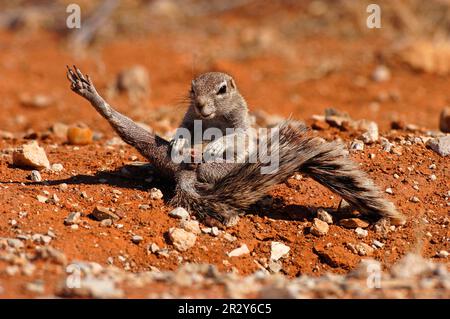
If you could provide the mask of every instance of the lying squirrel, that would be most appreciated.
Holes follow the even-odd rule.
[[[68,68],[67,75],[73,91],[89,101],[93,106],[110,124],[124,141],[135,148],[154,165],[160,174],[176,183],[175,195],[170,203],[176,206],[181,206],[201,217],[212,217],[227,225],[232,224],[239,214],[244,212],[265,195],[272,186],[285,181],[296,172],[307,175],[339,195],[364,214],[375,219],[386,219],[396,225],[405,224],[405,217],[398,212],[393,204],[382,197],[381,193],[370,178],[359,169],[358,165],[348,158],[344,146],[336,142],[323,142],[312,134],[306,126],[295,121],[286,121],[276,127],[276,132],[279,137],[278,141],[267,145],[269,154],[278,153],[278,170],[272,174],[262,174],[261,169],[266,165],[260,161],[239,163],[221,162],[200,162],[193,167],[174,162],[171,156],[173,149],[181,149],[187,141],[176,137],[171,143],[145,130],[128,118],[115,110],[98,94],[90,78],[84,75],[74,66],[73,70]],[[194,119],[201,119],[204,127],[217,127],[226,135],[225,128],[242,128],[245,132],[250,126],[247,106],[244,98],[240,94],[232,77],[221,72],[204,73],[193,81],[190,96],[190,105],[181,125],[191,131]],[[212,152],[220,155],[224,149],[219,143],[212,147]]]

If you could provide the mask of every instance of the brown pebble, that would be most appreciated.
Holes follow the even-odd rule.
[[[93,133],[90,128],[86,127],[73,126],[68,129],[67,133],[67,137],[69,144],[76,145],[86,145],[92,143],[93,139]]]
[[[369,223],[358,218],[349,218],[347,219],[343,219],[339,221],[339,225],[340,225],[346,228],[352,229],[360,227],[361,228],[366,228],[370,225]]]

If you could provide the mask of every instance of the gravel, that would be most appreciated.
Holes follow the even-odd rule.
[[[329,227],[327,223],[317,218],[314,218],[310,231],[313,235],[318,236],[322,236],[327,234],[329,230]]]
[[[368,236],[368,231],[359,227],[355,229],[355,232],[358,238],[363,238]]]
[[[199,222],[195,220],[189,220],[181,219],[179,227],[189,232],[196,234],[196,235],[201,234],[201,231]]]
[[[342,219],[339,221],[339,225],[343,226],[343,227],[351,229],[358,228],[367,228],[369,225],[369,223],[358,218],[350,218],[346,219]]]
[[[169,212],[169,216],[180,219],[189,219],[190,217],[189,212],[188,214],[187,210],[182,207],[176,207],[176,208]]]
[[[65,225],[69,225],[78,224],[80,221],[81,213],[79,212],[72,212],[65,218],[64,223]]]
[[[280,242],[276,242],[275,241],[271,242],[271,252],[270,259],[273,261],[277,261],[282,258],[287,256],[290,250],[290,247]]]
[[[91,217],[96,220],[99,221],[106,220],[104,219],[119,220],[120,218],[120,216],[119,216],[110,210],[109,208],[101,206],[96,206],[90,216]]]
[[[327,223],[328,224],[333,224],[333,218],[326,210],[322,209],[318,209],[317,214],[317,218]]]
[[[42,180],[42,178],[40,172],[37,170],[33,170],[30,175],[30,179],[34,182],[41,182]]]
[[[357,151],[363,151],[364,149],[364,142],[360,140],[355,139],[351,144],[350,146],[350,150]]]
[[[162,191],[157,188],[152,188],[150,191],[150,198],[154,200],[158,200],[163,198],[163,194]]]
[[[27,167],[36,169],[41,170],[46,168],[50,168],[50,164],[45,151],[42,147],[39,146],[37,141],[32,141],[24,145],[13,152],[13,165],[20,167]]]
[[[251,253],[250,252],[246,244],[242,244],[241,246],[231,251],[227,254],[230,257],[238,257],[244,255]]]
[[[142,242],[143,241],[143,237],[138,235],[136,235],[132,236],[132,239],[131,239],[134,244],[138,244]]]
[[[196,241],[196,235],[190,232],[185,231],[184,229],[178,228],[170,228],[169,231],[169,237],[171,242],[175,247],[177,250],[182,252],[188,250],[194,246]]]
[[[450,135],[446,135],[446,136],[439,137],[437,138],[431,139],[425,144],[429,147],[434,151],[440,155],[445,157],[446,156],[450,155]]]

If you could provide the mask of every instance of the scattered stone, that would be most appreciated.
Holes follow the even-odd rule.
[[[120,218],[120,216],[111,211],[109,208],[101,206],[96,206],[93,211],[89,216],[98,221],[101,221],[106,219],[119,220]]]
[[[134,244],[138,244],[142,242],[143,241],[143,237],[138,235],[134,235],[133,237],[132,235],[132,241]]]
[[[327,223],[328,224],[333,224],[333,217],[325,210],[321,208],[317,210],[317,218]]]
[[[418,197],[414,196],[410,198],[410,201],[414,203],[416,203],[420,202],[420,199]]]
[[[398,53],[397,53],[401,60],[415,70],[423,71],[428,73],[440,75],[446,75],[450,73],[450,46],[447,40],[425,39],[408,41],[398,47]]]
[[[184,229],[176,228],[170,228],[169,231],[169,237],[172,243],[178,251],[186,251],[194,246],[196,241],[196,235],[190,232],[185,231]]]
[[[333,108],[327,108],[325,111],[325,121],[331,126],[340,128],[352,121],[352,120],[348,114],[346,113],[341,112]]]
[[[442,111],[440,115],[440,122],[439,126],[441,131],[445,133],[450,133],[450,106],[446,106]]]
[[[364,142],[360,140],[355,139],[351,144],[350,146],[350,150],[357,151],[363,151],[364,149]]]
[[[78,224],[80,222],[81,214],[80,212],[72,212],[65,218],[64,223],[65,225],[69,225]]]
[[[150,197],[151,199],[155,199],[158,200],[163,198],[163,194],[162,191],[157,188],[152,188],[150,191]]]
[[[391,149],[391,153],[395,155],[401,156],[403,153],[403,148],[400,146],[393,146]]]
[[[44,149],[38,145],[37,141],[31,141],[13,152],[13,165],[20,167],[25,167],[34,168],[38,170],[41,170],[45,168],[49,168],[50,164]]]
[[[78,297],[87,298],[104,299],[119,298],[123,298],[124,293],[121,289],[117,288],[115,282],[109,278],[97,278],[91,275],[88,276],[80,280],[80,287],[75,289],[64,285],[62,290],[58,293],[65,297]]]
[[[55,163],[51,165],[51,170],[55,172],[59,172],[63,171],[64,168],[62,164],[58,163]]]
[[[67,138],[67,136],[68,126],[65,124],[57,122],[56,124],[55,122],[51,128],[51,130],[56,137],[63,139]]]
[[[219,230],[218,227],[215,226],[211,228],[211,235],[215,236],[216,238],[219,234]]]
[[[273,261],[278,261],[279,259],[287,256],[290,250],[290,247],[280,242],[276,242],[275,241],[271,242],[271,252],[270,259]]]
[[[281,262],[276,262],[278,261],[271,260],[268,264],[268,266],[269,270],[273,273],[279,273],[281,271],[282,267],[282,266]]]
[[[445,157],[446,156],[450,155],[450,135],[440,137],[431,139],[425,144],[429,147],[434,151],[440,155]]]
[[[149,250],[153,253],[157,253],[160,249],[160,248],[156,243],[152,243],[149,247]]]
[[[369,223],[358,218],[350,218],[346,219],[341,219],[338,224],[346,228],[352,229],[360,227],[361,228],[367,228],[369,225]]]
[[[3,245],[2,246],[2,241],[6,241],[6,244],[10,247],[15,249],[19,249],[24,247],[24,243],[21,240],[13,238],[0,238],[0,249]]]
[[[384,245],[384,244],[377,240],[373,240],[373,245],[378,248],[382,248]]]
[[[368,231],[359,227],[355,229],[355,232],[358,238],[363,238],[368,236]]]
[[[437,257],[442,258],[447,258],[449,256],[449,252],[444,250],[442,250],[437,253]]]
[[[42,94],[31,95],[27,94],[24,94],[20,96],[20,101],[23,106],[39,108],[44,108],[49,106],[53,104],[54,100],[50,97],[46,95]]]
[[[388,152],[388,153],[392,151],[391,150],[394,145],[390,142],[389,141],[389,140],[383,137],[381,137],[380,140],[383,151]]]
[[[136,96],[146,95],[149,93],[150,83],[150,78],[147,69],[143,66],[137,65],[122,71],[118,76],[117,81],[117,87],[120,91],[124,91],[132,95]]]
[[[347,246],[352,252],[361,256],[369,256],[373,254],[374,252],[374,248],[373,248],[368,245],[364,243],[360,243],[356,244],[348,243]]]
[[[68,185],[66,183],[62,183],[58,186],[59,190],[64,191],[66,191],[68,189]]]
[[[199,222],[195,220],[190,220],[182,219],[180,222],[180,227],[185,230],[195,234],[197,235],[201,233]]]
[[[224,233],[224,237],[223,235],[224,239],[225,239],[230,242],[233,242],[237,240],[238,239],[234,236],[228,233]]]
[[[41,203],[45,203],[49,200],[48,199],[46,196],[38,195],[36,197],[39,202]]]
[[[430,180],[432,181],[436,181],[437,179],[436,175],[432,174],[430,176]]]
[[[367,125],[367,131],[361,135],[361,137],[362,141],[366,144],[370,144],[375,142],[378,141],[379,135],[378,125],[374,122],[369,122]]]
[[[41,182],[42,180],[41,174],[37,170],[33,170],[30,175],[30,179],[34,182]]]
[[[348,202],[343,199],[342,198],[338,206],[337,211],[340,213],[348,213],[352,211],[352,207]]]
[[[13,133],[1,130],[0,131],[0,139],[11,140],[9,139],[14,139],[14,135]]]
[[[84,145],[91,144],[93,141],[93,133],[91,129],[85,126],[71,126],[67,131],[67,137],[69,144],[74,145]]]
[[[374,70],[371,77],[375,82],[384,82],[390,80],[391,76],[391,73],[388,67],[384,65],[378,65]]]
[[[169,216],[180,219],[189,219],[190,217],[189,212],[188,214],[187,210],[182,207],[176,207],[176,208],[169,212]]]
[[[395,193],[393,192],[392,188],[388,187],[390,188],[386,188],[385,192],[392,195],[393,194]]]
[[[231,257],[238,257],[247,254],[251,253],[250,252],[246,244],[242,244],[240,247],[235,249],[228,253],[228,256]]]
[[[100,223],[102,227],[111,227],[113,223],[114,222],[110,219],[105,219],[100,222]]]
[[[329,229],[329,227],[327,223],[317,218],[314,218],[310,231],[313,235],[318,236],[322,236],[327,234]]]
[[[31,237],[32,241],[38,244],[49,244],[51,242],[52,238],[50,236],[41,234],[33,234]]]

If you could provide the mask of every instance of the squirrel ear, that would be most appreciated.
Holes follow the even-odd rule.
[[[230,78],[230,87],[233,87],[231,88],[236,89],[236,85],[233,78]]]

